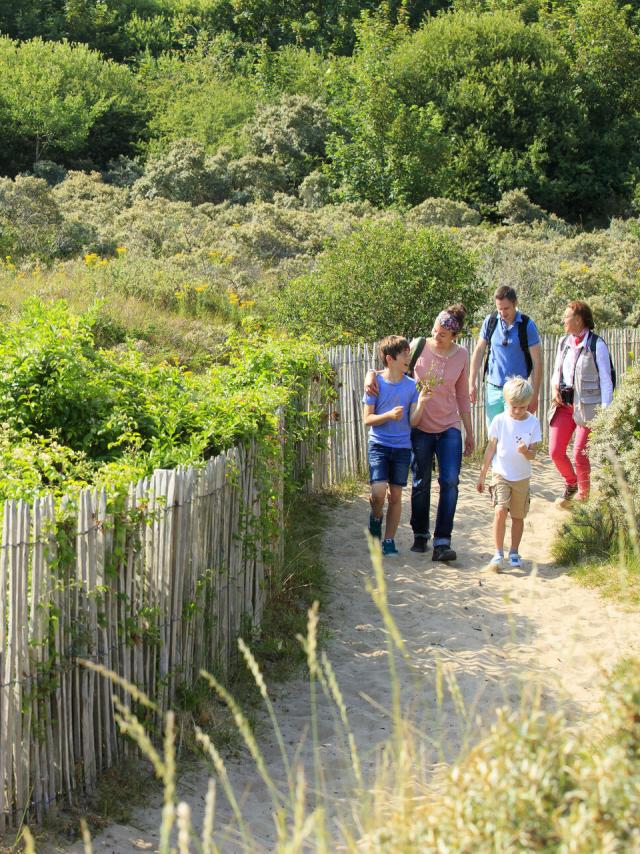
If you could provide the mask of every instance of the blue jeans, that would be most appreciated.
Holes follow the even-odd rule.
[[[434,545],[450,545],[458,494],[459,477],[462,459],[462,438],[460,429],[452,427],[440,433],[427,433],[415,428],[411,432],[413,453],[411,466],[413,478],[411,502],[411,526],[415,536],[429,537],[430,498],[432,467],[434,453],[438,463],[440,492],[434,535]]]

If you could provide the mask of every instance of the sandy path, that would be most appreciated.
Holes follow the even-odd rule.
[[[406,500],[398,541],[401,557],[385,561],[391,610],[415,662],[410,671],[404,670],[404,702],[427,735],[442,746],[433,758],[454,759],[463,742],[481,722],[491,721],[497,705],[520,703],[524,686],[542,685],[544,703],[564,701],[577,712],[587,711],[598,703],[604,671],[622,656],[640,652],[637,614],[607,603],[595,593],[578,586],[550,561],[549,547],[554,527],[565,513],[553,502],[560,483],[548,461],[535,464],[534,495],[521,550],[526,562],[523,570],[497,575],[485,569],[491,553],[490,529],[492,514],[488,499],[475,493],[475,470],[464,471],[454,541],[460,559],[452,565],[435,564],[428,555],[413,555],[408,549],[412,541]],[[373,768],[375,745],[389,736],[389,720],[367,697],[389,709],[390,697],[386,644],[381,619],[363,585],[371,571],[363,534],[369,509],[364,495],[335,510],[323,546],[334,590],[327,620],[332,634],[327,650],[344,694],[365,769]],[[228,761],[228,768],[254,840],[251,850],[269,850],[274,842],[270,802],[248,756]],[[292,752],[304,741],[301,753],[312,781],[309,740],[309,692],[307,683],[300,678],[279,687],[276,706],[284,737]],[[94,841],[94,851],[119,854],[156,849],[160,814],[157,804],[137,813],[130,827],[113,826]],[[327,782],[327,794],[338,810],[351,782],[347,763],[327,705],[320,709],[320,741]],[[180,796],[191,804],[196,830],[201,825],[208,770],[204,768],[181,778]],[[471,725],[466,726],[447,690],[442,704],[436,703],[435,674],[437,659],[456,676]],[[230,810],[220,795],[217,816],[222,851],[238,851],[236,832],[223,826],[231,821]],[[283,778],[275,740],[265,727],[262,743],[266,759],[276,778]],[[81,844],[50,850],[81,852]]]

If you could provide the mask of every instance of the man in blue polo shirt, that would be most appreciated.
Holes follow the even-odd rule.
[[[502,388],[509,376],[531,377],[533,396],[527,408],[532,414],[537,411],[539,390],[542,376],[542,356],[538,331],[534,322],[517,310],[517,294],[511,286],[500,286],[494,294],[496,311],[485,317],[478,342],[471,357],[469,387],[471,402],[476,403],[478,389],[477,380],[478,372],[484,357],[486,382],[485,393],[485,413],[488,427],[495,416],[505,410]]]

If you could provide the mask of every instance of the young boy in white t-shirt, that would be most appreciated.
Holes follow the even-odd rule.
[[[493,528],[495,553],[488,566],[499,572],[504,562],[504,543],[507,515],[511,515],[511,546],[508,559],[509,566],[513,568],[522,567],[522,562],[518,551],[524,528],[524,520],[529,509],[531,465],[542,437],[539,420],[526,409],[534,393],[531,384],[521,377],[510,377],[502,388],[507,410],[496,416],[489,427],[489,439],[476,488],[481,494],[484,490],[486,474],[492,463],[492,483],[490,490],[495,510]]]

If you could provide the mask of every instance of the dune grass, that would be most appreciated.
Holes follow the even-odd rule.
[[[499,708],[493,726],[452,765],[430,766],[424,742],[401,708],[397,659],[408,655],[388,607],[379,544],[371,543],[373,570],[369,591],[384,620],[391,685],[393,733],[380,749],[374,778],[366,779],[341,692],[326,654],[318,650],[318,603],[309,608],[306,633],[298,639],[307,661],[311,699],[311,728],[316,745],[317,699],[320,690],[333,702],[342,731],[352,780],[351,797],[336,817],[323,787],[332,770],[322,767],[320,751],[314,750],[313,780],[286,750],[271,704],[267,682],[247,644],[240,640],[241,652],[269,714],[282,755],[284,788],[272,776],[246,714],[224,686],[209,674],[202,674],[229,710],[271,798],[279,852],[336,851],[412,854],[416,851],[469,852],[563,851],[580,852],[637,850],[640,843],[640,689],[640,660],[626,659],[611,673],[600,712],[583,722],[570,721],[562,710],[542,711],[537,690],[530,691],[517,709]],[[136,737],[144,753],[153,750],[152,760],[165,789],[160,854],[223,851],[215,841],[215,803],[217,789],[222,789],[231,804],[244,850],[261,851],[250,830],[250,816],[243,816],[240,798],[231,789],[223,757],[205,732],[196,734],[216,773],[207,789],[205,818],[201,828],[193,828],[189,806],[175,800],[175,715],[171,712],[165,716],[163,750],[152,749],[138,733]],[[119,724],[135,736],[138,731],[128,711]]]

